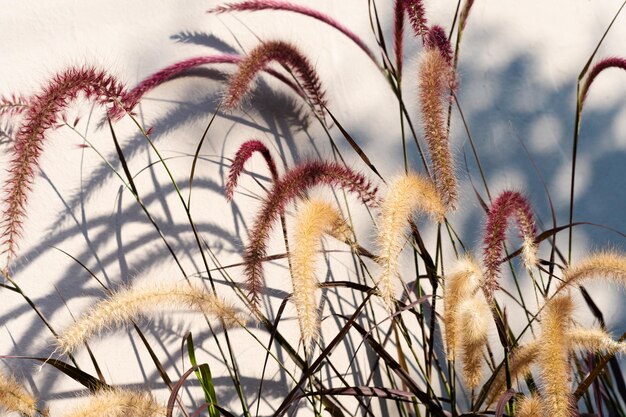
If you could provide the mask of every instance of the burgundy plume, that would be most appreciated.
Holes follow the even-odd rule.
[[[589,72],[581,89],[580,98],[581,107],[584,102],[588,93],[590,87],[597,76],[603,71],[609,68],[620,68],[626,71],[626,59],[617,57],[607,57],[596,63]]]
[[[405,10],[409,18],[409,20],[413,28],[414,32],[417,37],[423,38],[427,35],[428,31],[428,26],[424,8],[423,4],[421,0],[403,0]]]
[[[395,0],[394,9],[394,51],[398,76],[401,77],[403,61],[403,48],[404,26],[404,0]]]
[[[441,26],[437,25],[433,25],[429,30],[427,34],[424,39],[424,43],[426,48],[433,49],[437,49],[445,58],[448,65],[452,65],[453,56],[453,52],[451,44],[445,31]]]
[[[58,125],[59,115],[80,93],[99,104],[110,104],[119,99],[124,87],[114,78],[102,71],[91,67],[70,69],[55,75],[43,90],[29,99],[29,106],[26,112],[21,126],[17,132],[10,165],[8,178],[5,183],[4,210],[2,224],[2,241],[5,247],[3,252],[8,254],[7,266],[16,249],[16,239],[20,235],[22,220],[25,214],[28,193],[34,177],[39,157],[43,149],[46,131]]]
[[[526,198],[518,192],[512,191],[504,191],[493,201],[488,213],[483,242],[483,262],[486,269],[484,289],[487,299],[492,302],[494,291],[499,288],[498,280],[504,242],[509,219],[514,218],[521,238],[526,242],[534,242],[536,231],[534,219],[530,205]]]
[[[270,171],[272,179],[274,183],[278,180],[278,174],[275,162],[269,150],[261,141],[254,139],[246,141],[242,144],[236,154],[230,169],[228,179],[226,186],[226,197],[229,202],[232,200],[234,190],[237,185],[238,179],[241,174],[248,159],[256,152],[258,152],[262,155],[266,162]]]
[[[256,218],[250,233],[250,241],[244,252],[245,274],[253,308],[257,308],[260,291],[263,285],[263,262],[266,255],[268,237],[274,224],[290,202],[305,195],[308,190],[317,185],[338,186],[357,195],[362,202],[371,206],[377,204],[376,194],[377,190],[363,175],[337,163],[311,161],[297,166],[285,173],[283,177],[276,182],[263,201],[261,209]]]
[[[251,0],[238,3],[229,3],[225,5],[216,7],[208,11],[208,13],[224,13],[234,11],[250,11],[277,10],[288,11],[308,16],[325,23],[342,33],[354,42],[358,46],[375,62],[374,55],[361,38],[353,32],[331,17],[314,9],[302,6],[285,1],[267,0]]]

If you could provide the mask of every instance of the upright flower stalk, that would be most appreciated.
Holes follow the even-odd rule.
[[[223,104],[228,110],[237,107],[251,89],[251,85],[256,75],[274,61],[286,67],[295,74],[304,91],[318,112],[322,114],[326,103],[320,81],[314,68],[308,60],[295,46],[283,41],[269,41],[263,43],[252,50],[238,65],[238,70],[229,81]]]
[[[28,107],[21,126],[16,135],[9,170],[9,174],[4,187],[5,191],[2,227],[2,242],[4,246],[3,252],[7,254],[7,267],[17,248],[17,241],[22,229],[22,222],[25,215],[28,194],[36,173],[39,158],[43,150],[46,132],[58,123],[59,115],[80,93],[99,104],[109,104],[119,99],[124,87],[114,78],[102,71],[91,67],[83,68],[73,68],[56,75],[41,92],[30,98]]]
[[[362,175],[340,164],[326,162],[315,161],[302,164],[285,173],[281,179],[276,182],[263,201],[262,206],[253,224],[250,235],[250,240],[244,252],[245,274],[252,308],[257,310],[260,292],[263,286],[263,264],[267,249],[267,241],[274,224],[290,202],[298,198],[304,197],[306,192],[316,185],[338,186],[357,195],[364,204],[376,205],[376,188]]]
[[[419,101],[426,140],[434,172],[437,188],[448,210],[455,209],[458,194],[456,176],[454,170],[454,163],[449,144],[449,134],[447,124],[447,107],[450,97],[450,92],[454,85],[454,73],[446,51],[440,48],[438,34],[434,34],[427,43],[420,62],[418,83],[419,91]]]
[[[404,27],[405,13],[404,0],[395,0],[394,7],[394,44],[393,44],[395,59],[397,74],[398,78],[401,78],[403,62],[403,49]]]
[[[235,187],[236,188],[239,177],[243,171],[246,162],[257,152],[261,154],[265,161],[271,174],[272,180],[275,183],[278,179],[278,173],[276,165],[272,156],[268,148],[260,141],[256,139],[246,141],[242,144],[236,154],[230,169],[228,179],[226,186],[226,197],[229,203],[232,199]]]
[[[518,192],[512,191],[504,191],[493,201],[489,209],[483,242],[483,261],[485,269],[485,280],[484,291],[489,303],[493,301],[494,293],[499,287],[498,279],[500,274],[500,267],[507,226],[510,219],[514,218],[523,242],[523,256],[526,267],[530,269],[537,263],[537,246],[535,242],[535,224],[530,205],[525,197]]]
[[[295,229],[292,249],[290,255],[292,267],[293,301],[296,307],[304,347],[309,348],[317,338],[319,333],[320,321],[316,295],[319,284],[315,272],[315,265],[316,255],[321,247],[321,239],[324,234],[328,233],[344,241],[349,229],[338,210],[325,201],[317,200],[308,200],[299,208],[295,223]]]

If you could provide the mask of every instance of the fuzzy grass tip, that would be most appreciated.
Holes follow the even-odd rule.
[[[36,400],[27,390],[12,377],[0,372],[0,411],[4,411],[8,413],[18,413],[24,416],[33,417],[37,414]]]
[[[274,183],[278,180],[278,173],[276,165],[272,156],[268,148],[260,140],[252,139],[243,143],[237,151],[229,172],[228,180],[226,186],[226,197],[228,202],[232,201],[233,194],[238,182],[239,177],[243,171],[245,163],[250,159],[255,152],[260,153],[264,159],[270,171],[272,179]]]
[[[85,398],[88,403],[83,406],[76,408],[64,417],[125,417],[129,416],[136,417],[164,417],[168,414],[166,408],[158,403],[152,394],[146,392],[142,392],[118,389],[111,389],[101,390]]]

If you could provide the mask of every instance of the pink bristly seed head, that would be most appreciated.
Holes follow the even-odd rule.
[[[17,239],[20,235],[22,222],[26,212],[27,198],[36,172],[38,160],[44,145],[46,131],[57,126],[61,113],[80,93],[99,104],[106,105],[118,100],[123,91],[123,86],[115,79],[104,72],[91,67],[69,69],[54,76],[43,90],[29,99],[29,106],[24,116],[24,120],[16,135],[10,165],[8,178],[5,183],[4,209],[2,227],[2,242],[5,247],[2,253],[7,253],[7,266],[16,249]]]
[[[313,104],[318,112],[322,113],[326,103],[320,81],[314,68],[307,59],[295,46],[283,41],[269,41],[263,43],[252,50],[247,57],[240,62],[238,70],[231,78],[228,84],[223,103],[226,108],[231,110],[238,106],[251,89],[251,84],[258,73],[266,68],[271,62],[275,61],[293,71],[302,86],[302,88]]]
[[[421,0],[403,0],[405,10],[409,17],[409,20],[413,28],[414,32],[417,37],[425,37],[428,31],[427,21],[423,4]]]
[[[580,96],[579,97],[581,108],[587,96],[590,88],[596,77],[603,71],[610,68],[620,68],[626,71],[626,59],[617,57],[607,57],[596,63],[588,73],[586,78],[581,89]]]
[[[242,144],[236,154],[230,169],[228,179],[226,186],[226,195],[227,201],[231,201],[233,196],[234,190],[237,185],[238,179],[243,171],[245,164],[248,160],[255,152],[259,152],[263,157],[267,164],[274,182],[278,181],[278,174],[275,162],[269,150],[261,141],[254,139],[246,141]]]
[[[298,198],[303,197],[308,190],[317,185],[338,186],[357,195],[364,204],[374,206],[378,204],[376,195],[377,189],[362,175],[345,166],[335,163],[313,161],[298,165],[284,174],[275,184],[263,201],[262,206],[253,224],[250,235],[250,240],[244,252],[245,274],[253,310],[258,308],[259,295],[263,285],[263,261],[266,256],[267,242],[269,235],[276,220],[284,211],[288,203]]]
[[[425,37],[425,47],[429,49],[437,49],[442,55],[445,59],[448,65],[452,66],[453,56],[453,52],[451,44],[445,31],[441,26],[433,25],[429,30]]]
[[[489,302],[493,302],[493,294],[499,287],[498,280],[500,269],[502,251],[509,219],[514,218],[521,237],[524,242],[524,252],[526,265],[529,269],[536,260],[536,250],[535,237],[536,231],[534,219],[530,205],[526,198],[518,192],[512,191],[504,191],[493,201],[489,210],[487,220],[483,242],[483,260],[485,269],[485,283],[484,292]]]

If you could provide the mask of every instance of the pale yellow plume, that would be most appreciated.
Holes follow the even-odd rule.
[[[0,412],[5,411],[8,413],[18,413],[24,416],[32,417],[36,415],[37,411],[35,398],[21,385],[11,377],[0,372]]]
[[[518,401],[517,406],[516,417],[543,417],[546,415],[545,412],[543,402],[538,396],[532,395],[529,397],[524,397]]]
[[[60,334],[57,341],[60,348],[63,352],[71,352],[80,346],[92,336],[100,333],[105,329],[118,327],[129,324],[133,320],[143,316],[161,313],[166,309],[187,310],[197,311],[209,316],[223,319],[226,325],[231,325],[243,322],[243,319],[233,307],[228,305],[222,300],[200,287],[196,287],[186,284],[155,285],[141,288],[137,287],[123,289],[115,293],[108,299],[100,302],[76,322]]]
[[[594,278],[600,278],[610,280],[626,287],[626,256],[617,253],[613,251],[607,251],[595,254],[585,259],[576,265],[568,267],[563,274],[563,281],[557,290],[558,291],[567,285],[579,285],[588,280]]]
[[[328,233],[343,240],[348,234],[348,227],[337,209],[328,203],[320,200],[309,200],[299,207],[297,216],[292,248],[290,256],[292,267],[293,301],[296,307],[301,332],[301,336],[305,346],[309,347],[318,336],[319,332],[320,321],[316,297],[316,291],[318,287],[318,282],[315,273],[316,256],[321,247],[320,240],[324,233]]]
[[[626,351],[626,343],[616,341],[604,330],[600,328],[591,328],[575,327],[569,331],[569,337],[572,347],[591,352],[603,352],[611,354]]]
[[[410,174],[397,179],[391,184],[381,208],[381,215],[378,227],[378,237],[379,255],[378,262],[382,268],[382,272],[377,284],[380,295],[389,311],[393,309],[395,296],[395,286],[393,282],[398,273],[398,257],[407,238],[408,220],[415,211],[426,213],[439,222],[443,220],[445,208],[435,187],[432,182],[422,176],[415,174]]]
[[[482,281],[482,276],[479,265],[471,256],[467,256],[460,259],[457,264],[454,271],[445,279],[444,300],[444,324],[447,359],[454,360],[459,346],[459,339],[457,334],[458,322],[458,307],[462,300],[473,295],[479,287]]]
[[[158,404],[155,399],[150,393],[144,392],[138,392],[116,389],[110,390],[102,390],[86,398],[87,404],[69,413],[65,417],[138,417],[155,417],[166,416],[166,408]]]
[[[462,365],[463,375],[468,386],[473,389],[477,387],[482,379],[483,357],[483,350],[487,343],[488,327],[491,320],[491,310],[482,292],[478,292],[462,302],[458,308],[459,322],[458,338],[460,339],[460,350],[459,355]]]

